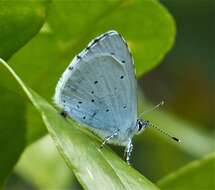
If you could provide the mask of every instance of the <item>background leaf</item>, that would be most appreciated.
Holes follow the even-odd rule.
[[[71,186],[74,182],[75,178],[72,173],[69,169],[66,164],[60,156],[53,141],[49,135],[47,135],[31,145],[29,145],[22,155],[15,169],[15,173],[22,177],[25,181],[39,189],[61,189],[59,190],[68,189],[75,189],[75,187],[72,188]]]
[[[0,119],[1,123],[0,128],[0,179],[0,189],[3,184],[6,178],[9,174],[13,168],[20,154],[23,150],[25,146],[25,137],[26,133],[25,128],[25,120],[23,116],[24,116],[25,112],[24,101],[14,93],[12,93],[6,89],[4,88],[0,88],[1,99],[0,104],[0,108],[4,110],[0,115]],[[19,127],[18,129],[14,122],[14,118],[16,118],[16,122],[17,122]],[[9,106],[8,107],[8,102],[15,102]],[[19,109],[19,112],[15,111],[15,110]]]
[[[0,85],[0,106],[2,111],[0,115],[0,183],[0,187],[2,186],[5,179],[10,173],[24,148],[26,143],[26,129],[25,127],[27,123],[25,116],[28,111],[26,108],[26,100],[19,96],[13,89],[13,84],[10,87],[10,82],[6,80],[2,74],[0,77],[1,84]],[[45,20],[46,10],[48,1],[24,1],[0,1],[0,46],[0,57],[7,59],[11,57],[14,53],[31,39],[39,30]]]
[[[215,153],[212,154],[200,160],[195,161],[187,165],[181,169],[169,175],[163,179],[161,179],[158,183],[158,184],[162,189],[169,190],[188,190],[192,189],[199,190],[213,190],[215,187],[215,177],[214,173],[215,159]]]
[[[42,116],[43,120],[46,125],[58,148],[61,153],[69,166],[74,172],[76,176],[82,185],[87,189],[132,189],[130,188],[141,189],[154,190],[158,189],[157,187],[120,159],[108,148],[100,149],[101,142],[96,140],[95,136],[88,132],[83,128],[76,126],[73,121],[68,122],[49,104],[39,96],[32,90],[28,88],[8,65],[1,59],[1,67],[5,67],[7,69],[0,69],[0,71],[8,72],[8,75],[12,75],[21,87],[33,104],[38,110]]]
[[[33,36],[37,34],[44,22],[46,15],[46,11],[47,1],[39,1],[32,0],[28,1],[0,1],[0,11],[1,9],[0,16],[0,42],[1,40],[0,49],[0,58],[7,59],[11,57],[13,53],[14,53],[20,48],[26,44]]]

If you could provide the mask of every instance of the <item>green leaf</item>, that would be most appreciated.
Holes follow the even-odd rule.
[[[12,93],[8,90],[4,88],[0,87],[0,91],[1,97],[0,106],[1,110],[0,119],[1,124],[0,125],[0,190],[5,180],[8,176],[16,162],[17,161],[20,154],[23,150],[25,146],[25,137],[26,133],[25,128],[25,117],[24,119],[25,111],[25,103],[22,98],[21,98],[14,93]],[[9,104],[9,102],[13,102],[13,104]],[[17,125],[15,124],[14,120],[16,121]],[[16,128],[18,124],[19,128]],[[18,110],[20,111],[15,111]]]
[[[169,175],[163,179],[158,182],[158,184],[162,189],[169,190],[188,190],[192,189],[199,190],[211,190],[215,189],[215,177],[214,173],[215,161],[215,153],[212,154],[200,160],[195,161],[187,165],[181,169]]]
[[[15,173],[18,174],[30,184],[34,184],[38,189],[58,189],[62,190],[65,189],[69,189],[71,184],[75,180],[74,176],[69,169],[66,164],[60,156],[53,141],[49,135],[47,135],[31,145],[27,147],[27,148],[22,155],[20,160],[15,168]]]
[[[43,120],[46,125],[49,132],[53,138],[56,144],[58,149],[66,161],[68,165],[73,171],[81,184],[87,189],[141,189],[154,190],[158,189],[154,184],[149,181],[135,170],[120,159],[108,148],[100,149],[101,142],[97,140],[95,136],[87,131],[82,127],[78,126],[72,121],[69,122],[62,117],[60,115],[56,110],[36,93],[25,85],[12,69],[2,60],[0,58],[1,66],[0,71],[4,72],[5,76],[7,73],[9,77],[13,76],[23,90],[26,94],[29,99],[37,109],[42,116]]]
[[[3,185],[5,178],[9,175],[25,146],[26,142],[26,118],[25,116],[28,111],[26,101],[21,96],[17,96],[17,92],[13,91],[13,86],[11,85],[9,89],[7,85],[10,85],[9,81],[5,80],[3,75],[0,75],[1,84],[0,85],[0,106],[2,111],[0,115],[0,172],[0,187]],[[29,41],[40,29],[45,19],[46,9],[49,1],[38,1],[32,0],[30,1],[0,1],[0,57],[7,59],[11,57],[15,52]]]
[[[37,34],[44,22],[46,15],[46,7],[47,1],[40,2],[40,1],[31,0],[29,1],[0,1],[0,35],[0,57],[4,59],[8,59],[19,49],[24,45],[36,34]]]

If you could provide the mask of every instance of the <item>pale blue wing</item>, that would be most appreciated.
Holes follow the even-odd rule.
[[[127,133],[129,128],[134,127],[137,117],[136,82],[133,69],[133,61],[126,44],[118,33],[111,31],[97,38],[89,44],[87,48],[76,57],[64,73],[57,86],[55,96],[54,98],[57,105],[63,109],[72,117],[80,122],[87,124],[93,128],[105,131],[104,136],[113,132],[117,128],[119,128],[122,134]]]

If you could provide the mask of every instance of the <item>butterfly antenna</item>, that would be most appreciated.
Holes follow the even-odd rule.
[[[160,128],[157,126],[153,124],[149,123],[149,127],[150,126],[154,128],[163,134],[169,137],[175,141],[178,142],[179,142],[181,141],[177,138],[173,136],[172,136],[165,131]]]
[[[161,102],[152,108],[143,112],[144,113],[141,113],[139,117],[141,117],[141,116],[146,114],[155,110],[161,106],[165,105],[164,104],[164,100],[161,101]]]

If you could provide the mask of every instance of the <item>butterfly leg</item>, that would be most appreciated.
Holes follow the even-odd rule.
[[[130,166],[130,161],[131,153],[133,149],[133,145],[131,139],[129,139],[129,141],[125,149],[124,156],[126,160],[126,161]]]
[[[113,133],[112,135],[106,137],[104,141],[102,143],[100,147],[101,148],[103,148],[106,143],[111,139],[118,135],[119,131],[119,129],[116,129]]]

